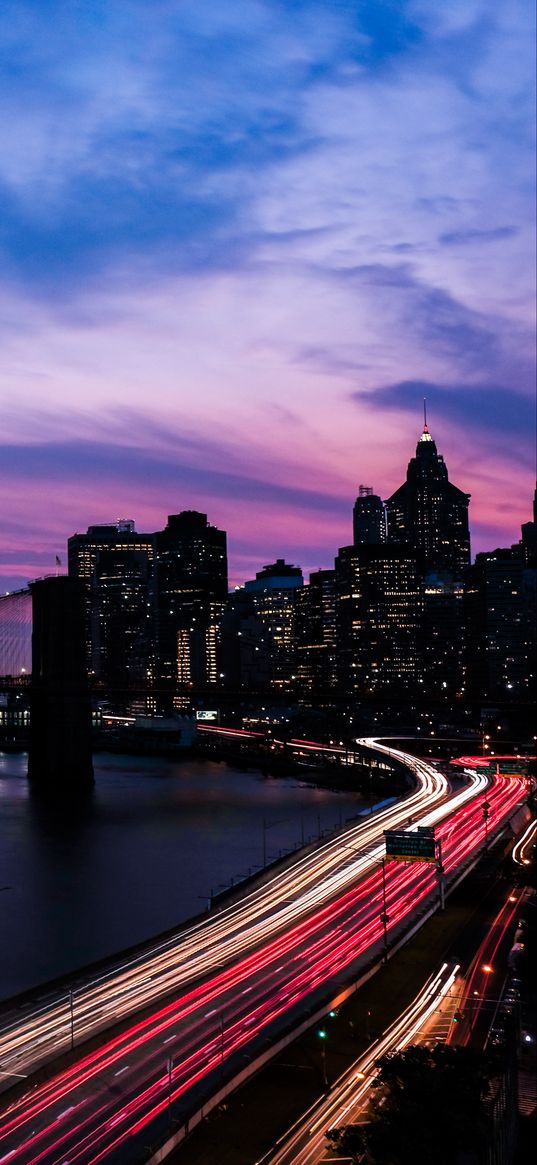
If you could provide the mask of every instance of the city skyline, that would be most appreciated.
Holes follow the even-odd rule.
[[[305,573],[330,564],[338,548],[352,541],[352,504],[362,482],[386,499],[399,487],[421,429],[422,398],[427,396],[431,431],[458,487],[471,494],[472,553],[515,542],[530,514],[534,483],[533,365],[532,18],[528,4],[512,2],[495,9],[480,2],[379,4],[213,4],[209,13],[192,4],[128,2],[119,11],[78,7],[75,19],[62,4],[8,3],[6,33],[12,68],[3,83],[9,115],[4,121],[3,172],[5,235],[0,293],[4,307],[1,592],[52,570],[70,535],[94,523],[134,517],[138,530],[159,529],[168,514],[197,508],[230,534],[230,580],[240,583],[277,556],[300,564]]]
[[[356,541],[356,511],[358,504],[362,499],[362,495],[373,494],[372,500],[377,501],[381,497],[385,523],[388,508],[385,504],[392,499],[385,498],[383,492],[378,494],[371,487],[361,484],[353,506],[347,506],[347,540],[336,547],[327,547],[327,561],[316,566],[304,567],[298,560],[298,555],[293,553],[292,544],[290,552],[286,557],[274,554],[274,559],[296,567],[301,570],[306,584],[310,574],[331,569],[342,548],[352,546]],[[61,547],[61,554],[56,554],[54,560],[54,569],[56,574],[68,567],[68,542],[75,541],[78,537],[82,538],[93,529],[110,527],[110,529],[132,528],[135,536],[155,538],[157,534],[156,529],[145,529],[132,517],[111,518],[109,515],[102,523],[88,522],[87,526],[73,532],[69,535],[65,545]],[[252,557],[251,573],[242,577],[234,577],[232,565],[234,555],[228,554],[229,576],[229,592],[244,586],[248,579],[255,577],[262,567],[268,568],[270,564],[270,553],[263,553],[261,540],[259,541],[259,558]],[[470,529],[470,539],[471,561],[475,561],[476,553],[491,552],[498,548],[492,545],[474,548],[471,537],[472,529],[470,504],[468,518]],[[218,531],[217,523],[212,520],[210,514],[206,515],[196,508],[194,497],[192,507],[182,513],[197,515],[207,519],[208,525]],[[432,441],[436,453],[436,445],[426,422],[420,431],[416,448],[418,452],[424,439]],[[2,593],[9,594],[27,587],[31,579],[21,580],[20,586],[14,586]],[[521,526],[526,522],[531,521],[532,506],[530,501],[526,514],[522,516]],[[521,529],[520,527],[512,542],[512,546],[520,542]],[[225,530],[224,536],[228,538],[231,533],[231,546],[233,546],[234,531]],[[395,493],[400,493],[405,487],[402,481]],[[52,572],[52,561],[49,570],[45,570],[44,577]],[[415,462],[415,458],[409,458],[409,469]],[[174,515],[167,514],[167,521],[175,520]],[[445,462],[440,448],[440,461]]]

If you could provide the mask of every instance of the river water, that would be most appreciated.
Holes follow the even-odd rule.
[[[207,908],[208,895],[262,865],[264,849],[268,859],[353,817],[362,806],[358,795],[317,788],[294,778],[267,778],[257,771],[244,772],[214,762],[185,759],[142,758],[100,754],[94,758],[96,788],[86,803],[65,813],[30,796],[26,776],[26,754],[0,754],[0,1000],[152,937]]]

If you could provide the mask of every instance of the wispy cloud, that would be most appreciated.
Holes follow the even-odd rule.
[[[123,4],[70,4],[49,0],[4,0],[0,44],[7,65],[0,84],[4,110],[0,159],[0,317],[4,358],[0,387],[9,480],[21,482],[23,462],[29,465],[27,496],[16,498],[16,522],[39,538],[39,525],[57,540],[88,520],[97,482],[107,483],[109,503],[146,514],[148,521],[175,509],[178,492],[232,527],[235,517],[248,526],[250,561],[266,558],[263,537],[297,542],[321,566],[346,536],[341,499],[352,500],[358,474],[374,475],[378,486],[397,475],[413,442],[395,423],[426,386],[433,410],[444,425],[449,458],[475,466],[471,427],[483,436],[473,487],[473,521],[490,524],[490,480],[502,472],[510,509],[501,517],[506,540],[515,537],[531,491],[531,413],[526,402],[533,390],[533,190],[531,184],[533,101],[532,17],[524,0],[491,6],[484,0],[367,0],[359,5],[325,0],[182,0],[124,0]],[[381,447],[376,448],[380,406],[386,419]],[[12,554],[14,532],[1,527]],[[518,446],[505,450],[507,433]]]
[[[429,381],[409,381],[380,386],[369,392],[352,394],[358,406],[365,400],[374,408],[382,411],[393,409],[419,417],[423,400],[426,398],[430,421],[440,429],[443,420],[467,432],[471,438],[478,436],[502,445],[506,454],[519,461],[522,456],[531,468],[532,463],[531,435],[535,426],[535,402],[528,397],[509,388],[485,384],[477,387],[472,384],[436,384]]]
[[[493,242],[512,237],[518,233],[516,227],[510,226],[500,226],[489,230],[476,228],[470,228],[446,232],[440,235],[439,240],[441,244],[456,246],[477,243],[486,243]]]

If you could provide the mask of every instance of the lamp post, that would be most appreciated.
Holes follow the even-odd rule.
[[[266,868],[267,860],[267,831],[281,824],[285,824],[286,818],[268,823],[265,817],[262,818],[262,846],[263,868],[264,870]]]
[[[322,1075],[323,1083],[325,1090],[328,1088],[328,1083],[326,1061],[326,1049],[325,1042],[327,1037],[327,1033],[325,1029],[318,1029],[318,1035],[321,1042],[321,1053]]]

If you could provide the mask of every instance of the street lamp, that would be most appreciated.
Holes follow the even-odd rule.
[[[266,869],[267,859],[267,837],[266,839],[267,830],[271,829],[281,824],[285,824],[286,819],[279,820],[268,823],[265,817],[262,821],[263,862],[263,869]]]
[[[317,1034],[321,1042],[321,1052],[322,1074],[324,1088],[328,1089],[328,1083],[326,1061],[326,1046],[325,1042],[327,1038],[327,1033],[325,1028],[318,1029]]]

